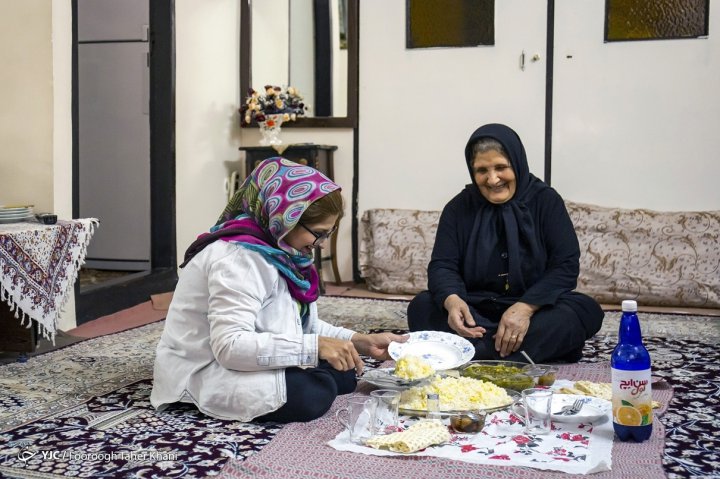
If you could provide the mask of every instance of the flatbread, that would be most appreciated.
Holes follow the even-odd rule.
[[[575,388],[581,391],[586,395],[597,397],[603,399],[610,401],[612,400],[612,385],[609,383],[596,383],[589,381],[577,381],[575,384]]]
[[[395,452],[408,453],[413,453],[434,445],[441,444],[450,440],[451,436],[446,426],[438,420],[422,420],[412,425],[405,431],[392,433],[387,435],[374,436],[367,440],[366,444],[371,447],[379,449],[384,448]]]
[[[611,383],[598,383],[582,380],[584,381],[578,381],[574,383],[573,387],[563,387],[558,389],[558,393],[590,396],[599,398],[610,401],[612,400],[612,387]],[[661,408],[661,403],[653,400],[651,406],[654,409]]]

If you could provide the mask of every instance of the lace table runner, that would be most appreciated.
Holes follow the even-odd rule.
[[[30,320],[36,321],[42,336],[54,342],[59,315],[71,293],[80,267],[84,261],[88,245],[98,220],[91,218],[63,221],[59,221],[54,225],[46,225],[38,223],[17,223],[0,225],[0,301],[5,301],[20,320],[21,325],[31,325]]]

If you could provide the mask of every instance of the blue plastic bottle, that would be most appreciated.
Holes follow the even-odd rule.
[[[637,314],[637,302],[632,300],[624,300],[622,304],[622,316],[620,322],[618,343],[611,356],[613,425],[616,436],[622,441],[633,440],[637,442],[645,441],[650,437],[652,430],[651,362],[649,354],[642,341],[640,326]]]

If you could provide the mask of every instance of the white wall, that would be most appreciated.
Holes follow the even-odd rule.
[[[63,0],[52,0],[52,50],[53,72],[52,80],[53,92],[53,159],[52,163],[53,205],[52,211],[61,218],[72,218],[72,124],[71,120],[72,88],[72,11],[70,2]],[[75,303],[75,294],[70,294],[59,319],[58,330],[68,330],[76,326]]]
[[[0,204],[33,204],[36,211],[53,211],[53,90],[52,4],[44,0],[29,0],[20,2],[11,0],[0,0],[0,67],[2,71],[0,79]]]
[[[710,2],[709,37],[704,39],[691,39],[603,43],[604,0],[558,0],[555,4],[556,19],[554,84],[552,185],[567,199],[610,206],[639,207],[668,211],[720,210],[720,160],[720,93],[720,2]]]
[[[237,119],[239,103],[239,6],[235,0],[176,0],[175,5],[176,40],[176,213],[178,259],[180,263],[184,251],[197,236],[211,227],[225,206],[224,182],[230,167],[238,162],[239,128]]]
[[[720,136],[720,2],[711,2],[709,39],[602,44],[604,0],[567,0],[556,2],[554,125],[552,183],[566,199],[619,207],[642,207],[661,210],[720,209],[719,164]],[[405,48],[405,1],[361,0],[360,5],[360,52],[359,213],[371,208],[441,209],[469,180],[463,157],[464,146],[472,130],[489,121],[506,122],[517,130],[525,144],[532,173],[544,177],[544,124],[539,122],[536,127],[516,126],[530,116],[544,113],[544,59],[541,53],[543,91],[538,95],[541,104],[516,104],[513,86],[519,72],[500,69],[502,59],[487,55],[487,49],[498,50],[546,21],[545,3],[534,0],[505,0],[496,3],[495,47],[450,48],[409,50]],[[540,12],[504,18],[510,8],[539,6]],[[472,88],[487,76],[500,79],[489,88]],[[525,49],[529,55],[535,53],[533,41]],[[575,53],[572,65],[562,55]],[[497,109],[497,100],[506,104],[506,109]],[[587,105],[591,105],[593,117],[588,117]],[[621,128],[613,118],[623,118]],[[672,79],[682,80],[668,88]]]

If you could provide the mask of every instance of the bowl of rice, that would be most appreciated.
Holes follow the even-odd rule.
[[[428,414],[427,401],[428,394],[437,394],[439,398],[438,412],[443,416],[465,411],[478,411],[491,412],[507,408],[513,404],[519,397],[518,392],[499,387],[493,383],[468,377],[460,377],[448,376],[437,374],[429,382],[404,390],[401,394],[399,409],[401,413],[409,415],[424,415]]]

